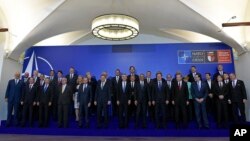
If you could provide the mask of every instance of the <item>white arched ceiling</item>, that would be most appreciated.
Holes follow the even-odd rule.
[[[9,46],[9,50],[12,51],[22,42],[25,37],[29,35],[32,30],[36,28],[39,24],[43,22],[44,19],[48,16],[53,13],[54,10],[64,2],[64,0],[0,0],[0,7],[3,11],[6,16],[8,24],[9,31],[11,38]]]
[[[1,4],[4,3],[2,7],[4,11],[7,11],[8,15],[8,20],[10,31],[17,35],[18,40],[16,38],[12,50],[13,50],[9,57],[16,59],[18,58],[21,52],[34,45],[46,39],[60,34],[66,38],[71,38],[72,43],[79,43],[83,40],[90,40],[94,37],[90,34],[91,24],[92,20],[97,16],[108,13],[119,13],[126,14],[136,17],[140,22],[140,33],[142,34],[160,37],[170,37],[170,39],[179,38],[183,41],[188,40],[179,36],[174,35],[172,30],[171,34],[164,31],[171,29],[187,30],[205,35],[221,41],[236,49],[240,54],[244,51],[239,43],[227,33],[223,31],[218,33],[219,28],[221,27],[194,8],[199,5],[198,0],[190,0],[194,2],[194,5],[187,4],[188,1],[172,0],[132,0],[128,1],[124,0],[106,0],[105,2],[98,0],[93,0],[89,1],[85,0],[35,0],[24,0],[20,3],[19,0],[0,0]],[[75,34],[69,34],[63,35],[63,33],[73,32],[74,31],[84,31],[83,35]],[[20,21],[14,20],[16,15],[12,12],[17,13],[24,13],[22,14],[17,14]],[[237,6],[238,1],[233,0],[235,3],[235,7],[239,8],[238,4]],[[228,16],[224,16],[223,19],[228,19]],[[12,5],[16,2],[17,2],[16,6]],[[73,37],[77,37],[74,42]],[[124,41],[124,43],[130,42],[132,41]],[[180,32],[176,32],[175,34],[180,34]],[[12,10],[7,9],[12,7]],[[116,41],[111,43],[116,44]],[[17,10],[14,8],[19,7]],[[221,7],[222,10],[225,7]],[[162,32],[165,32],[165,36]],[[202,1],[204,3],[208,3],[206,2]]]
[[[219,42],[219,41],[215,39],[205,35],[198,33],[190,31],[175,29],[166,29],[168,30],[162,29],[164,32],[178,36],[184,38],[189,41],[192,42]]]
[[[250,27],[244,27],[245,29],[245,38],[247,45],[247,47],[250,47]],[[248,1],[247,6],[246,12],[246,16],[245,20],[248,21],[250,21],[250,1]]]
[[[113,44],[143,44],[164,43],[175,43],[196,42],[219,42],[219,41],[215,39],[202,34],[197,33],[189,31],[176,29],[166,29],[158,30],[154,29],[156,30],[147,30],[142,33],[144,34],[140,34],[137,37],[127,41],[120,41],[116,42],[112,41],[97,39],[99,38],[94,38],[91,32],[77,31],[60,34],[44,40],[36,44],[35,46],[44,46],[65,45],[99,45],[106,44],[104,45]]]
[[[8,34],[9,36],[9,33],[7,32],[0,32],[0,47],[4,49],[7,49],[9,38]],[[4,12],[3,12],[1,8],[0,9],[0,28],[6,28],[8,24],[7,23],[6,17]]]
[[[222,23],[231,22],[238,22],[249,21],[249,17],[250,15],[248,14],[250,9],[249,4],[249,0],[207,0],[206,2],[199,0],[180,0],[184,3],[203,16],[220,28],[222,28]],[[239,43],[242,44],[246,42],[245,29],[249,27],[239,26],[237,27],[231,27],[223,28],[222,31],[223,31]],[[233,16],[237,16],[236,17],[235,19],[229,19]]]
[[[88,31],[84,31],[80,30],[81,31],[74,31],[61,34],[54,36],[50,38],[44,40],[36,44],[35,46],[46,46],[50,45],[54,46],[59,45],[70,45],[74,42],[78,40],[79,38],[84,37],[87,33],[88,35]]]

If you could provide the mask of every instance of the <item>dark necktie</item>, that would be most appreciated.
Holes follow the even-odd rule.
[[[119,76],[116,76],[116,81],[118,84],[119,78]]]
[[[85,83],[83,86],[83,93],[85,91],[86,85]]]
[[[158,89],[161,90],[162,84],[160,80],[158,83]]]
[[[105,82],[101,82],[101,89],[103,89],[104,83]]]
[[[201,83],[199,81],[198,83],[198,88],[199,92],[201,88]]]
[[[141,83],[141,87],[143,88],[144,87],[144,83],[142,81]]]
[[[30,85],[29,89],[31,92],[32,86],[32,85]]]
[[[179,81],[178,83],[178,85],[179,91],[181,89],[181,85]]]
[[[126,84],[127,83],[123,82],[123,87],[122,85],[123,89],[123,93],[125,93]]]
[[[44,93],[45,93],[48,87],[46,84],[44,87]]]
[[[233,83],[233,87],[234,89],[236,85],[236,81],[234,79]]]

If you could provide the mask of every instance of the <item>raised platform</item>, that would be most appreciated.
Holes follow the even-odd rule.
[[[36,121],[33,128],[25,127],[24,128],[18,127],[12,127],[6,128],[5,125],[5,121],[2,121],[2,123],[0,129],[0,134],[17,134],[40,135],[53,135],[76,136],[120,136],[143,137],[228,137],[229,135],[229,129],[217,129],[216,126],[215,122],[210,122],[210,129],[197,129],[197,126],[195,121],[190,122],[189,125],[188,129],[175,129],[175,125],[174,122],[168,122],[167,127],[166,129],[156,129],[153,123],[149,122],[148,123],[148,128],[146,129],[135,129],[134,126],[134,122],[130,120],[130,124],[128,129],[119,129],[118,126],[118,122],[116,118],[110,120],[109,127],[106,129],[97,129],[96,126],[96,119],[91,117],[91,121],[90,128],[87,129],[83,128],[78,128],[77,122],[76,122],[72,120],[70,123],[70,127],[68,128],[57,128],[57,126],[56,122],[52,122],[50,123],[50,127],[46,128],[38,128],[37,123]]]

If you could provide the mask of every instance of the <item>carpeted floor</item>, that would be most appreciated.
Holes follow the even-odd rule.
[[[97,129],[96,126],[96,119],[92,118],[91,119],[90,129],[82,128],[78,128],[78,126],[77,122],[71,120],[70,125],[70,127],[65,129],[63,128],[57,128],[57,126],[56,122],[51,122],[49,128],[38,128],[37,123],[36,121],[33,128],[27,127],[21,128],[23,127],[11,127],[7,128],[4,126],[6,122],[2,121],[2,127],[0,127],[0,134],[17,134],[40,135],[53,135],[62,136],[60,135],[67,136],[112,136],[121,137],[119,136],[134,137],[228,137],[229,135],[229,129],[218,129],[216,128],[216,124],[214,122],[210,122],[210,129],[197,129],[197,126],[195,121],[190,122],[189,125],[188,129],[175,129],[175,125],[174,122],[168,122],[167,127],[166,129],[156,129],[153,123],[149,122],[148,123],[148,128],[146,129],[140,129],[142,128],[136,129],[134,127],[134,122],[130,120],[130,124],[128,129],[119,129],[118,126],[118,120],[115,118],[111,120],[110,119],[109,127],[104,129]]]

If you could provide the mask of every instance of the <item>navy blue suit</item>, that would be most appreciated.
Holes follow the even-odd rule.
[[[58,91],[58,127],[62,127],[62,122],[64,127],[64,128],[68,128],[69,124],[69,119],[68,121],[69,113],[69,106],[71,103],[73,96],[73,94],[71,86],[67,85],[65,87],[64,91],[62,91],[63,89],[63,85],[60,85]]]
[[[39,91],[37,96],[37,100],[39,103],[39,124],[40,128],[42,126],[46,127],[48,126],[49,118],[49,102],[53,103],[52,102],[53,98],[54,88],[53,90],[54,86],[52,84],[48,85],[47,89],[45,88],[45,84],[39,88]]]
[[[166,117],[167,119],[166,112],[166,100],[169,100],[170,97],[168,93],[168,87],[165,81],[164,82],[162,78],[161,82],[161,86],[159,86],[157,79],[153,87],[153,89],[152,101],[155,101],[155,116],[157,128],[160,128],[160,126],[163,126],[164,129],[166,126]],[[163,122],[161,124],[160,121],[160,117],[162,114],[162,118]]]
[[[14,124],[17,125],[18,123],[17,114],[18,116],[18,109],[20,101],[22,95],[23,87],[23,81],[19,80],[17,84],[16,85],[15,79],[11,79],[13,80],[9,80],[8,85],[6,91],[5,98],[9,99],[8,100],[8,105],[7,122],[7,126],[9,126],[11,122],[11,116],[13,108],[14,108]]]
[[[202,115],[205,127],[207,128],[209,127],[208,118],[207,120],[206,104],[206,97],[207,99],[208,91],[207,86],[205,82],[201,82],[201,88],[199,89],[197,82],[193,82],[191,86],[192,96],[194,100],[194,105],[195,109],[196,119],[198,123],[199,128],[203,127],[202,126],[201,119],[201,113]],[[204,99],[202,103],[198,103],[195,99],[197,98],[202,98]]]
[[[105,84],[104,85],[102,89],[101,85],[101,81],[98,82],[95,95],[95,100],[97,103],[97,113],[98,123],[98,127],[101,127],[101,121],[102,111],[104,114],[104,123],[106,127],[108,123],[108,107],[107,105],[108,101],[111,101],[111,85],[110,81],[106,80]]]
[[[119,101],[118,112],[119,110],[119,127],[122,128],[127,128],[128,126],[128,101],[131,100],[130,89],[129,83],[124,81],[120,81],[118,85],[118,92],[116,96],[117,101]],[[126,85],[123,89],[123,83],[126,83]]]
[[[140,114],[142,115],[142,120],[143,126],[145,129],[146,125],[146,120],[147,108],[148,102],[150,99],[149,85],[145,82],[147,81],[142,81],[142,85],[140,81],[135,85],[136,89],[135,100],[137,101],[136,114],[136,125],[134,126],[138,127],[139,122]]]
[[[238,79],[234,87],[231,81],[229,84],[229,99],[230,99],[232,103],[233,117],[235,123],[244,122],[242,123],[246,122],[245,108],[245,104],[243,103],[243,99],[247,99],[247,95],[245,85],[243,81]],[[240,111],[240,116],[238,111],[238,110]]]
[[[79,110],[80,110],[79,116],[80,118],[79,122],[79,126],[82,126],[82,121],[83,113],[84,111],[85,117],[85,121],[87,125],[85,126],[88,126],[89,122],[88,103],[91,103],[92,97],[92,87],[89,85],[87,85],[83,90],[83,86],[86,84],[81,84],[78,91],[78,95],[77,100],[80,104]]]
[[[31,85],[26,85],[22,95],[21,100],[24,104],[23,109],[22,121],[22,125],[20,126],[25,126],[27,112],[29,115],[29,125],[32,126],[33,126],[33,111],[34,107],[33,103],[37,101],[38,90],[38,86],[34,83],[31,89],[30,86]]]

